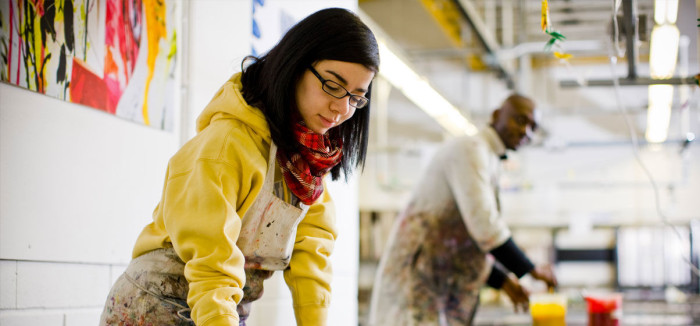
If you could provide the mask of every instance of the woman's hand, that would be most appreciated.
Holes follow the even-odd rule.
[[[549,289],[552,289],[557,286],[557,281],[552,268],[551,265],[541,265],[536,267],[529,273],[534,279],[540,280],[546,283]]]
[[[519,310],[523,312],[527,312],[529,307],[529,291],[522,287],[517,278],[516,277],[508,275],[502,287],[502,289],[508,296],[513,304],[516,314]]]

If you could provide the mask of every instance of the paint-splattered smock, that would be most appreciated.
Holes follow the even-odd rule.
[[[395,223],[379,266],[373,291],[370,312],[370,326],[447,325],[466,325],[470,323],[477,306],[479,289],[488,278],[492,263],[487,253],[510,239],[510,231],[500,216],[496,191],[500,168],[499,156],[505,152],[505,147],[494,130],[489,127],[475,135],[456,138],[445,144],[438,150],[413,194],[408,206]]]
[[[176,291],[179,297],[185,291],[187,305],[191,310],[191,317],[198,326],[238,325],[242,304],[260,294],[262,282],[272,272],[249,266],[237,241],[243,238],[242,220],[263,190],[269,167],[274,166],[275,181],[282,179],[278,166],[271,161],[271,135],[263,113],[245,102],[241,93],[240,74],[235,74],[217,93],[197,120],[198,134],[184,145],[170,160],[162,197],[153,214],[153,222],[145,227],[137,240],[133,253],[134,261],[147,260],[151,252],[165,257],[173,270],[180,268],[188,289]],[[334,223],[334,207],[329,194],[325,192],[308,210],[293,236],[293,252],[284,271],[284,278],[292,294],[297,325],[325,325],[330,298],[331,268],[330,257],[337,234]],[[156,270],[148,275],[172,280],[170,269],[164,274]],[[170,282],[179,286],[182,278]],[[105,314],[111,305],[108,297]],[[138,285],[150,284],[146,280]],[[146,263],[155,266],[162,263]],[[181,310],[173,308],[176,313]]]

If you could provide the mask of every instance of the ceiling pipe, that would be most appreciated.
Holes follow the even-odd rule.
[[[500,77],[504,79],[509,89],[513,89],[515,85],[513,77],[515,75],[497,58],[496,53],[500,50],[500,46],[484,22],[480,17],[476,8],[471,0],[453,0],[467,22],[473,29],[475,33],[489,55],[497,59],[494,60],[489,60],[496,70],[500,73]]]
[[[637,37],[637,15],[636,0],[622,0],[623,14],[623,22],[625,27],[626,47],[626,55],[628,66],[628,74],[627,79],[632,80],[638,78],[636,69],[638,62]],[[612,18],[616,20],[616,17]]]

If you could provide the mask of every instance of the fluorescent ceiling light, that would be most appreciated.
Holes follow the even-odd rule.
[[[678,28],[674,25],[662,25],[653,27],[650,46],[650,73],[652,78],[657,79],[667,79],[672,77],[674,73],[677,59],[680,35]]]
[[[381,63],[378,72],[415,104],[433,118],[444,128],[453,135],[476,134],[477,128],[464,117],[456,107],[455,107],[433,88],[429,84],[426,80],[421,77],[393,52],[388,47],[384,42],[379,41],[379,47]]]
[[[655,23],[660,25],[668,23],[669,24],[675,24],[677,19],[678,7],[678,0],[655,0],[654,17]]]
[[[650,85],[648,90],[649,102],[647,121],[647,126],[645,135],[646,141],[653,143],[659,143],[664,142],[667,138],[671,112],[671,108],[673,100],[673,85]]]
[[[478,129],[453,105],[431,86],[428,81],[416,73],[402,58],[396,46],[390,46],[390,41],[384,32],[364,13],[359,12],[361,18],[370,28],[374,33],[379,45],[380,61],[379,74],[402,93],[417,106],[425,112],[453,136],[477,134]]]

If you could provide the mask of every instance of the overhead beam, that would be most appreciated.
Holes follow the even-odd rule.
[[[471,0],[454,0],[466,21],[473,29],[475,33],[489,55],[497,60],[486,60],[489,61],[494,61],[490,63],[498,70],[502,77],[506,82],[508,87],[512,89],[515,85],[513,79],[514,73],[501,62],[495,54],[500,50],[500,46],[493,35],[479,15],[477,10]]]
[[[453,2],[449,0],[420,0],[424,7],[432,16],[450,40],[455,48],[459,49],[463,48],[463,37],[460,23],[461,17]]]

